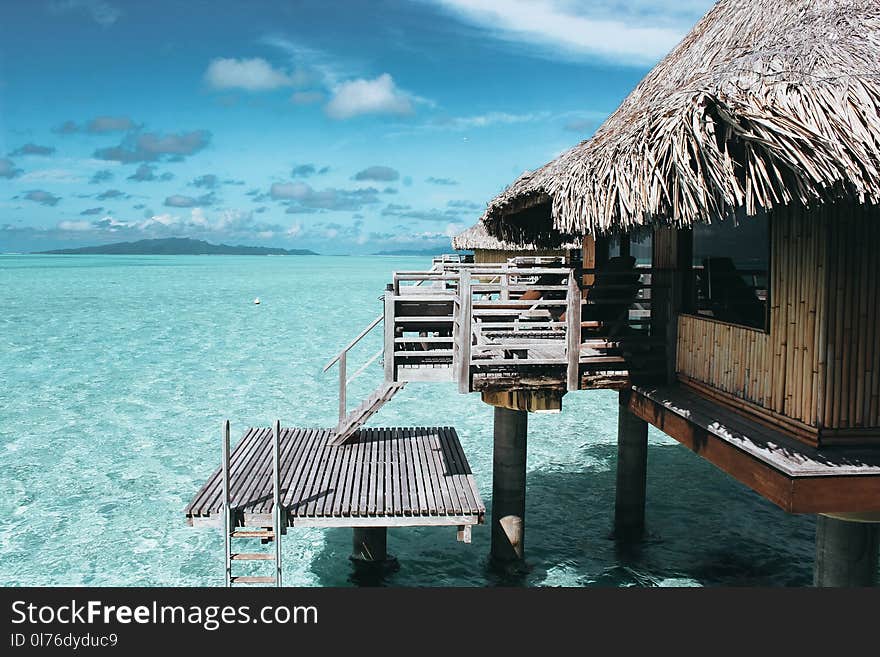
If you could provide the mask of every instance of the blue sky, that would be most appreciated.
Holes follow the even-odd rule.
[[[642,77],[678,41],[713,3],[709,0],[653,0],[576,2],[563,0],[248,1],[5,0],[0,7],[0,251],[24,251],[166,236],[188,236],[218,242],[311,248],[322,253],[368,253],[389,249],[447,247],[448,236],[474,223],[488,200],[525,170],[535,168],[591,134]]]

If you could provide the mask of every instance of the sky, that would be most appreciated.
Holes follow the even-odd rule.
[[[591,134],[644,76],[712,5],[711,0],[389,0],[351,1],[307,0],[243,1],[3,0],[0,4],[0,252],[19,252],[161,237],[192,237],[218,243],[308,248],[325,254],[363,254],[389,250],[449,248],[449,237],[476,222],[489,200],[525,171],[535,169]]]

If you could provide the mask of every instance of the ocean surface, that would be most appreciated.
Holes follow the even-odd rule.
[[[219,461],[221,420],[230,418],[235,439],[246,427],[280,421],[293,426],[333,426],[338,409],[336,370],[321,375],[321,365],[382,310],[379,298],[393,270],[429,266],[426,258],[356,257],[117,256],[7,256],[0,256],[0,583],[7,585],[222,585],[223,547],[220,530],[187,528],[182,510]],[[472,545],[456,543],[454,528],[401,528],[389,530],[389,550],[399,559],[399,570],[374,583],[392,586],[617,586],[810,585],[815,525],[812,517],[787,515],[653,428],[650,435],[647,509],[648,539],[640,546],[619,546],[610,538],[614,497],[616,394],[604,390],[566,395],[562,414],[530,416],[526,532],[527,573],[517,576],[495,574],[488,566],[489,529],[475,526]],[[413,383],[372,419],[370,425],[455,425],[487,506],[491,507],[492,410],[475,395],[459,395],[452,384]],[[350,529],[289,531],[283,542],[285,584],[301,586],[349,586],[358,584],[349,561]],[[348,395],[352,406],[383,377],[378,362],[353,383]],[[380,348],[378,330],[350,356],[350,371]]]

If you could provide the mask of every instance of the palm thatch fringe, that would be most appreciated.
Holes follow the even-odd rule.
[[[505,242],[489,235],[484,225],[479,222],[473,226],[454,236],[451,241],[453,250],[473,250],[477,249],[484,250],[511,251],[528,251],[543,250],[545,246],[537,246],[533,244],[517,244]],[[579,240],[553,244],[553,248],[572,249],[579,248],[580,244]]]
[[[593,136],[536,171],[523,175],[490,203],[482,219],[491,235],[513,242],[528,242],[555,232],[565,235],[595,234],[659,222],[680,226],[710,222],[740,214],[750,215],[794,202],[808,206],[847,197],[864,204],[880,204],[880,2],[876,0],[720,0],[665,59],[659,62]]]

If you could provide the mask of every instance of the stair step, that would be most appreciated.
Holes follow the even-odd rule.
[[[336,430],[336,436],[331,439],[330,444],[334,446],[342,445],[374,414],[380,409],[400,390],[405,386],[405,382],[385,382],[375,390],[354,410],[349,413],[338,424]]]
[[[265,553],[234,553],[230,555],[232,560],[252,561],[259,560],[270,560],[274,561],[275,557],[273,554]]]
[[[275,532],[271,530],[236,530],[230,533],[232,538],[275,538]]]
[[[258,584],[262,583],[275,584],[276,580],[274,576],[234,576],[230,578],[231,583],[246,584]]]

